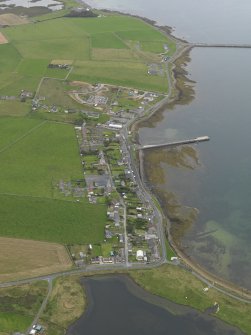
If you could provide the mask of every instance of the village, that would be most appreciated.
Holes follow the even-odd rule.
[[[76,266],[80,267],[90,264],[109,264],[142,262],[146,263],[160,261],[160,242],[157,230],[157,224],[153,208],[149,201],[145,199],[144,194],[138,184],[138,176],[131,160],[131,155],[137,156],[133,142],[133,138],[131,133],[128,129],[131,122],[145,114],[149,108],[165,97],[152,92],[141,91],[109,85],[99,84],[75,83],[73,90],[68,91],[69,96],[83,106],[81,110],[82,119],[81,124],[75,124],[75,132],[78,143],[83,175],[83,179],[73,180],[60,180],[54,187],[66,197],[73,197],[77,203],[87,198],[90,204],[103,204],[107,206],[107,220],[104,227],[104,239],[98,243],[93,244],[91,240],[88,245],[74,245],[68,246],[69,252]],[[44,110],[55,113],[69,113],[65,106],[53,106]],[[46,102],[46,97],[40,97],[36,102],[36,109],[40,107],[38,101]],[[71,111],[72,114],[80,111]],[[105,122],[99,122],[103,118]]]
[[[31,103],[31,113],[40,113],[46,119],[48,114],[55,120],[61,120],[74,123],[75,133],[79,149],[79,153],[82,166],[82,178],[75,180],[60,180],[53,183],[53,191],[64,197],[69,197],[78,203],[87,198],[90,204],[104,204],[107,208],[107,219],[104,226],[104,238],[97,243],[91,241],[85,245],[71,245],[67,246],[73,261],[77,267],[82,267],[88,264],[109,264],[143,262],[155,262],[160,260],[160,242],[157,230],[157,220],[154,215],[154,209],[149,200],[147,200],[139,184],[138,168],[131,158],[136,161],[138,153],[134,146],[135,141],[129,127],[137,119],[145,115],[147,111],[163,99],[165,95],[153,92],[99,83],[91,84],[84,82],[63,82],[46,78],[45,86],[51,84],[50,91],[43,90],[43,80],[40,89],[36,94],[23,90],[20,93],[19,97],[0,96],[1,100],[18,99]],[[70,64],[52,63],[48,65],[48,69],[70,70]],[[58,103],[58,87],[61,94],[68,99]]]

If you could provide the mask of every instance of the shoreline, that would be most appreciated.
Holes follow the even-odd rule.
[[[244,287],[240,286],[217,275],[209,271],[193,259],[182,250],[177,244],[174,240],[172,235],[170,231],[171,229],[171,224],[169,223],[163,228],[166,232],[166,237],[170,246],[175,252],[180,259],[184,262],[186,267],[188,271],[192,272],[196,277],[202,280],[211,281],[210,286],[217,287],[220,289],[223,288],[231,292],[236,294],[240,297],[246,298],[251,301],[251,294],[250,290]],[[172,89],[177,90],[175,94],[176,96],[172,97],[166,102],[166,106],[170,105],[168,104],[175,105],[179,100],[179,92],[181,88],[177,89],[176,84],[176,79],[174,73],[176,66],[174,62],[181,57],[187,54],[188,56],[194,46],[188,44],[182,51],[175,59],[171,61],[172,63],[171,75],[172,79]],[[149,194],[157,200],[161,208],[160,200],[158,198],[158,193],[151,190],[149,188],[146,184],[144,179],[148,179],[144,175],[145,166],[144,161],[144,152],[139,157],[138,161],[138,165],[140,168],[140,175],[145,186]],[[151,113],[142,117],[140,120],[136,120],[132,125],[132,131],[137,135],[134,137],[138,138],[137,133],[138,128],[140,127],[140,123],[145,122],[151,117],[159,112],[162,113],[161,108],[165,106],[165,104],[159,108]],[[162,212],[163,218],[165,221],[170,222],[170,217]]]
[[[174,302],[167,298],[154,294],[138,283],[136,279],[127,273],[116,273],[115,275],[108,273],[104,274],[98,274],[86,277],[81,277],[80,282],[87,302],[85,309],[80,318],[71,323],[67,329],[66,335],[70,335],[73,330],[78,329],[83,325],[91,314],[95,303],[93,298],[90,281],[116,281],[121,282],[132,296],[150,305],[155,306],[166,311],[166,312],[175,317],[179,318],[189,314],[191,317],[195,317],[194,321],[198,317],[206,321],[214,321],[219,330],[227,330],[245,333],[237,326],[230,324],[216,316],[214,312],[210,312],[210,309],[214,310],[214,305],[204,310],[199,310],[191,306]]]
[[[173,28],[166,26],[161,26],[157,25],[156,21],[136,15],[115,10],[100,9],[100,11],[133,17],[142,20],[156,29],[163,33],[176,42],[177,50],[167,63],[171,65],[171,69],[168,69],[169,92],[166,98],[162,100],[160,105],[155,109],[153,105],[153,110],[140,118],[141,119],[135,119],[130,126],[130,129],[135,137],[136,141],[138,141],[138,137],[137,130],[142,122],[146,122],[151,117],[161,111],[162,108],[170,104],[174,105],[179,102],[179,93],[183,94],[182,89],[177,88],[177,82],[175,74],[175,70],[178,66],[174,62],[185,55],[189,55],[190,51],[196,46],[187,42],[172,35]],[[241,297],[251,300],[251,292],[246,288],[237,285],[232,282],[228,281],[221,277],[212,273],[207,270],[188,255],[183,252],[174,241],[170,232],[170,224],[163,227],[166,233],[166,238],[170,246],[185,264],[189,271],[193,273],[197,278],[211,282],[211,286],[225,289],[236,294]],[[140,174],[140,176],[145,188],[152,198],[157,200],[159,206],[161,207],[157,194],[151,191],[147,185],[146,186],[142,173],[144,176],[144,154],[141,154],[136,161]],[[168,222],[171,219],[163,213],[161,208],[161,213],[163,220]],[[80,0],[83,3],[88,6],[86,3]]]

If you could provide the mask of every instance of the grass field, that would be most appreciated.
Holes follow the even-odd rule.
[[[103,61],[109,60],[116,61],[120,61],[120,62],[124,60],[128,61],[139,60],[139,57],[130,49],[123,49],[103,48],[92,48],[92,54],[91,56],[92,60]]]
[[[39,39],[19,41],[15,42],[15,45],[19,51],[23,58],[32,59],[47,59],[49,64],[51,59],[57,58],[68,59],[89,59],[89,39],[86,35],[79,37],[81,38],[72,36],[67,39],[67,35],[65,38],[59,37],[61,38],[39,40]]]
[[[92,47],[95,48],[105,48],[120,49],[124,49],[128,48],[122,40],[117,37],[114,33],[108,32],[104,33],[100,33],[91,35]]]
[[[120,61],[116,62],[112,61],[81,61],[76,62],[73,70],[69,77],[70,80],[81,80],[93,83],[103,82],[115,85],[120,85],[122,86],[140,88],[146,90],[150,90],[163,92],[167,93],[167,85],[168,83],[166,77],[154,76],[150,77],[147,73],[148,68],[146,64],[135,62],[124,62]]]
[[[6,193],[44,197],[53,197],[53,193],[52,182],[56,183],[63,179],[79,179],[81,176],[81,166],[77,143],[73,127],[70,125],[52,123],[38,120],[24,120],[30,124],[30,129],[23,120],[9,118],[0,124],[0,131],[3,137],[10,137],[9,141],[5,140],[0,152],[0,162],[1,166],[0,177],[0,185],[1,193]],[[18,128],[23,126],[23,132],[18,129],[18,136],[14,133],[14,129]]]
[[[1,331],[6,332],[13,331],[26,330],[29,326],[32,321],[32,317],[11,312],[0,312],[0,327]]]
[[[2,236],[22,238],[36,240],[62,243],[65,244],[85,244],[102,242],[104,237],[104,227],[106,220],[106,205],[91,205],[87,200],[79,203],[70,201],[37,198],[17,196],[0,195],[1,206],[0,209],[0,230]]]
[[[21,90],[26,90],[34,93],[43,77],[63,79],[68,75],[68,70],[48,69],[48,65],[54,59],[68,59],[72,63],[73,71],[68,80],[88,81],[92,83],[101,82],[138,88],[146,90],[163,92],[167,93],[168,87],[166,78],[161,76],[149,76],[147,72],[149,63],[161,62],[158,53],[163,52],[163,45],[167,44],[173,53],[176,45],[160,32],[144,22],[135,18],[115,15],[99,18],[56,18],[52,20],[26,24],[7,28],[2,31],[10,43],[0,45],[0,95],[13,95],[17,97],[15,101],[0,101],[0,116],[24,116],[31,110],[27,103],[23,104],[18,100]],[[59,93],[60,102],[67,100],[66,106],[72,108],[81,106],[68,97],[63,98]],[[53,101],[49,98],[48,102],[57,104],[57,100]],[[61,116],[59,120],[69,120]],[[138,42],[140,49],[134,47]]]
[[[0,331],[4,334],[11,334],[16,331],[25,332],[30,325],[42,302],[46,294],[47,290],[47,282],[37,282],[31,285],[25,285],[19,286],[12,288],[0,288]]]
[[[190,273],[176,266],[166,265],[156,269],[141,271],[133,271],[129,273],[137,283],[148,291],[156,295],[166,298],[179,304],[191,306],[201,311],[203,311],[217,302],[220,309],[217,315],[220,319],[238,327],[247,334],[251,334],[251,305],[239,302],[211,288],[207,293],[202,290],[206,285],[196,278]]]
[[[82,80],[91,80],[88,68],[83,72],[83,67],[78,66],[81,62],[84,66],[89,66],[94,75],[95,80],[102,80],[106,82],[152,90],[167,91],[167,86],[161,77],[150,77],[147,73],[146,63],[153,61],[160,61],[155,55],[163,50],[163,44],[169,45],[171,50],[174,43],[162,33],[139,19],[125,16],[112,15],[101,18],[57,18],[53,20],[43,21],[4,29],[4,34],[10,43],[0,45],[0,94],[7,94],[18,95],[22,89],[35,91],[42,76],[46,76],[60,78],[64,78],[63,72],[47,71],[47,65],[54,59],[69,59],[73,61],[75,77]],[[109,78],[111,70],[108,71],[106,62],[102,65],[103,60],[117,61],[122,70],[113,69],[113,77]],[[128,73],[131,77],[133,67],[135,62],[140,63],[133,77],[129,80]],[[140,44],[141,48],[140,53],[135,50],[133,42]],[[96,64],[95,60],[101,60],[100,64]],[[142,84],[146,81],[148,85]]]
[[[18,101],[13,101],[1,100],[0,103],[0,117],[5,116],[14,116],[16,117],[21,116],[25,116],[30,110],[30,105],[27,103],[22,103]]]
[[[47,78],[45,79],[44,79],[40,87],[39,94],[39,95],[43,96],[47,97],[46,98],[45,102],[49,105],[51,105],[55,104],[64,107],[65,109],[70,108],[75,109],[73,108],[78,109],[80,105],[67,94],[66,93],[69,88],[73,89],[64,83],[64,82]],[[63,70],[58,70],[61,71]]]
[[[1,166],[0,175],[1,202],[0,213],[0,230],[2,236],[39,240],[69,244],[74,243],[89,243],[103,241],[103,231],[106,218],[106,207],[101,205],[91,205],[83,199],[81,203],[65,200],[64,196],[59,193],[55,185],[61,180],[79,179],[82,175],[82,170],[76,137],[73,126],[65,124],[54,123],[33,119],[8,117],[1,119],[0,128],[1,135],[0,142],[0,162]],[[57,201],[52,198],[63,198]]]
[[[64,334],[69,325],[71,324],[83,314],[85,308],[87,303],[84,294],[83,289],[79,281],[79,277],[72,277],[65,278],[60,278],[55,281],[53,286],[53,290],[46,309],[42,316],[41,323],[45,324],[47,328],[47,335],[59,335]]]
[[[24,240],[0,237],[0,280],[1,282],[24,278],[33,277],[66,270],[70,268],[72,264],[66,249],[61,245],[52,243]]]
[[[3,117],[1,118],[0,127],[0,132],[2,136],[0,138],[0,152],[7,146],[8,146],[19,139],[21,137],[28,132],[33,128],[40,124],[42,122],[36,120],[24,118],[17,118]]]

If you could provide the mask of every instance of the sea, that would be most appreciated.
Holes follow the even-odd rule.
[[[184,66],[194,93],[190,102],[185,104],[177,103],[171,110],[167,108],[157,117],[151,119],[139,129],[139,141],[143,144],[159,143],[192,138],[205,135],[210,136],[210,141],[195,146],[198,158],[193,167],[175,166],[166,162],[161,164],[164,177],[161,187],[172,193],[178,203],[185,208],[196,208],[198,214],[192,225],[184,233],[181,243],[184,250],[194,261],[213,273],[242,287],[251,289],[251,147],[251,67],[250,63],[251,49],[245,48],[210,47],[212,48],[193,48],[190,53],[190,61]],[[250,0],[153,0],[88,0],[84,2],[94,7],[121,11],[155,20],[158,24],[172,27],[174,35],[191,43],[198,43],[240,45],[251,45],[251,4]],[[156,166],[161,163],[156,160]]]
[[[63,8],[63,4],[58,1],[52,0],[28,0],[1,0],[0,3],[0,5],[9,6],[19,6],[28,8],[31,7],[48,7],[53,10],[59,10]]]

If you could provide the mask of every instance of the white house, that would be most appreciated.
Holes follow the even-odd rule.
[[[137,250],[136,257],[137,260],[139,261],[143,261],[144,259],[144,252],[141,250]]]

